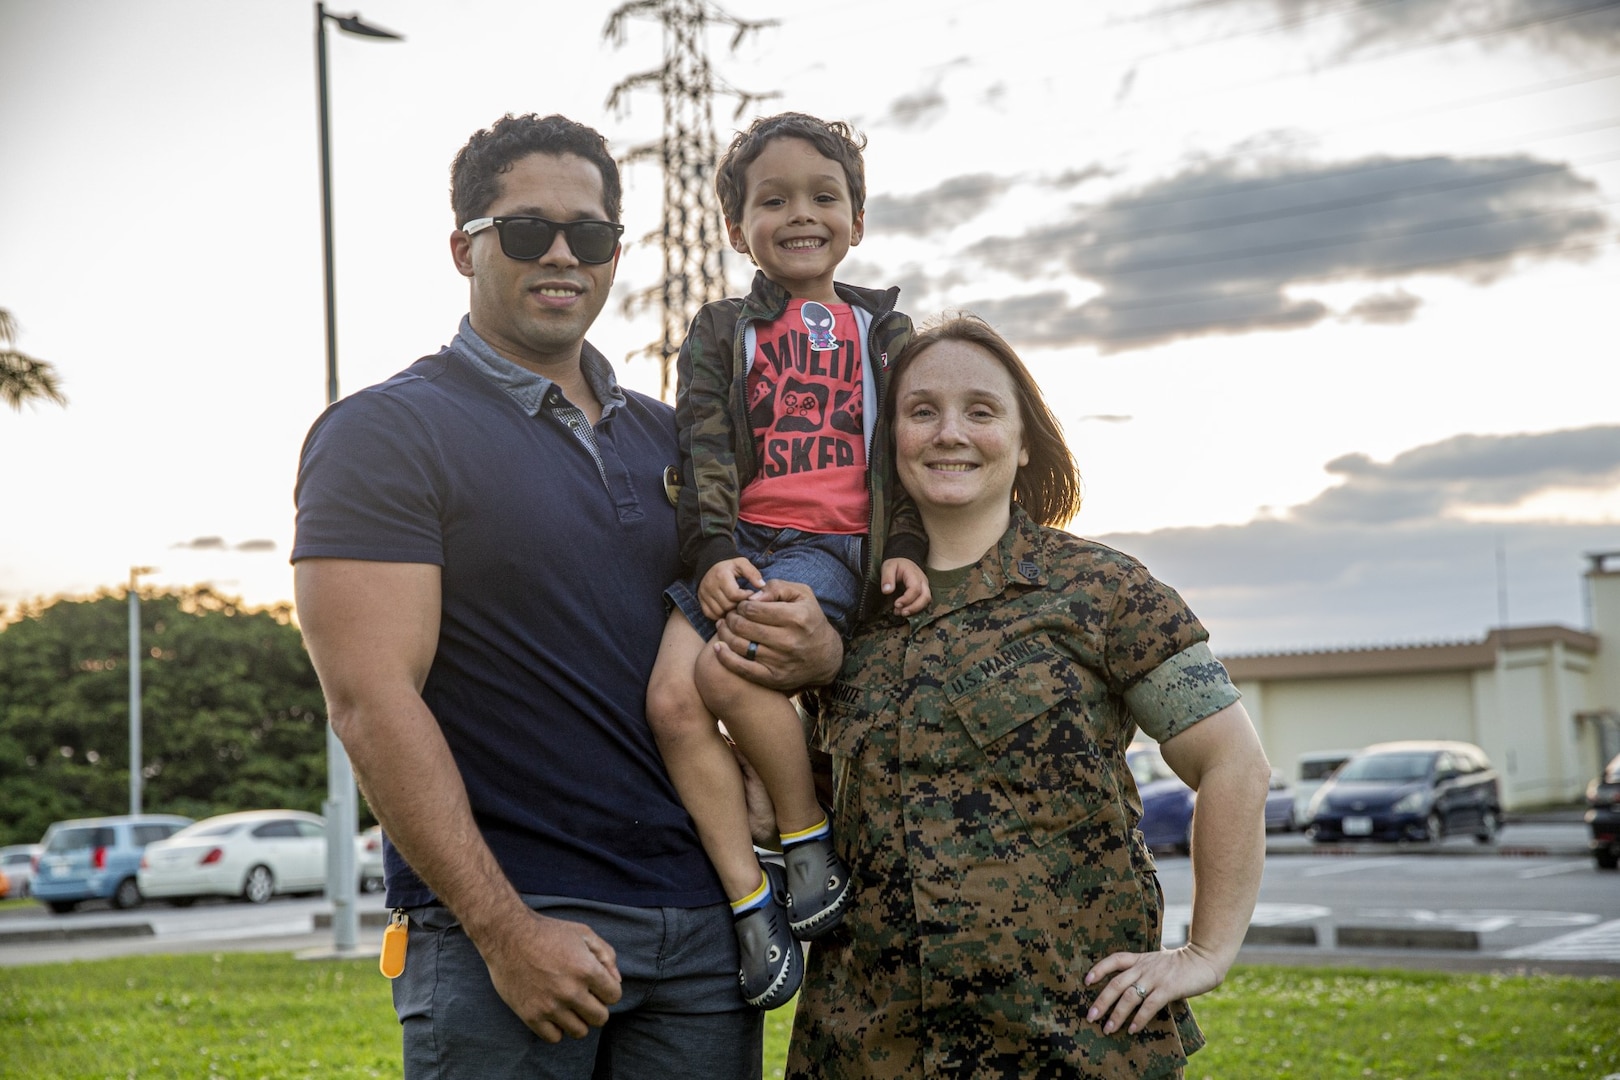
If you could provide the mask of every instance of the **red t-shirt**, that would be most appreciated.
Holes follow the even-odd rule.
[[[863,421],[863,378],[859,326],[849,304],[823,305],[815,301],[793,300],[782,317],[769,324],[757,324],[755,352],[747,383],[758,472],[739,496],[739,517],[756,524],[830,534],[863,534],[868,531],[870,502],[866,479],[866,443]]]

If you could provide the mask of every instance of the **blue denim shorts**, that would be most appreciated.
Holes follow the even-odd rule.
[[[862,535],[819,534],[738,521],[734,536],[740,554],[749,559],[765,579],[798,582],[811,588],[829,622],[843,636],[847,636],[858,605],[864,569]],[[696,593],[699,582],[693,579],[675,583],[664,592],[667,601],[678,607],[705,640],[713,639],[716,625],[704,615]]]

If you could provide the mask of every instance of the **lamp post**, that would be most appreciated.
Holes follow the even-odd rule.
[[[343,952],[355,950],[358,934],[358,914],[355,904],[356,887],[353,838],[357,831],[357,792],[352,770],[342,743],[328,725],[327,731],[328,797],[324,805],[328,841],[326,893],[333,906],[333,950]],[[348,34],[401,41],[401,36],[363,22],[356,14],[338,15],[328,12],[323,3],[316,2],[315,11],[322,210],[327,387],[327,401],[329,405],[338,399],[329,117],[327,81],[326,24],[329,19]]]
[[[129,621],[129,811],[132,816],[142,813],[142,790],[143,786],[141,732],[140,604],[138,592],[138,576],[155,572],[156,568],[144,566],[131,566],[127,596]]]

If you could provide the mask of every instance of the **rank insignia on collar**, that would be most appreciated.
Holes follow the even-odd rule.
[[[1029,560],[1021,560],[1017,565],[1018,570],[1027,580],[1034,581],[1039,577],[1039,569],[1036,564]]]

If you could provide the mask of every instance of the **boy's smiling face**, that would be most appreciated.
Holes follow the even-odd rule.
[[[862,239],[864,211],[855,213],[844,168],[803,139],[786,137],[772,140],[746,169],[742,221],[726,221],[732,247],[750,256],[769,279],[786,289],[793,298],[830,303],[839,302],[832,286],[836,269],[851,247]]]

